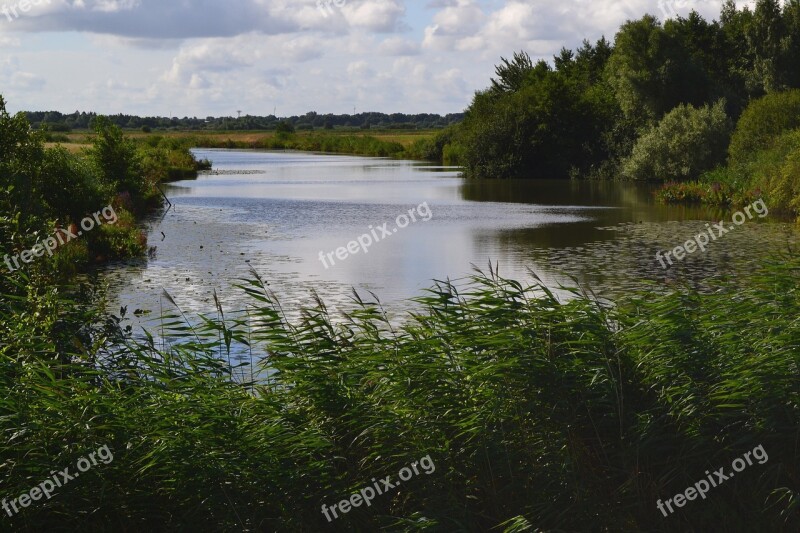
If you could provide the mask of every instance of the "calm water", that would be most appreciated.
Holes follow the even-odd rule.
[[[748,221],[713,244],[705,254],[696,253],[666,273],[655,259],[655,251],[671,249],[704,230],[707,221],[730,220],[730,214],[698,208],[672,207],[655,204],[650,186],[635,184],[557,181],[468,182],[460,178],[456,169],[435,167],[415,162],[320,154],[213,150],[196,150],[196,156],[213,160],[215,171],[194,181],[176,182],[165,190],[175,207],[147,223],[149,244],[158,247],[154,258],[111,266],[102,274],[111,286],[111,310],[123,305],[155,313],[169,307],[162,294],[165,289],[188,314],[212,311],[215,288],[227,309],[243,309],[245,300],[232,285],[255,269],[267,280],[288,309],[311,301],[310,290],[315,289],[333,310],[346,308],[353,287],[361,292],[374,291],[393,312],[408,308],[407,298],[419,295],[435,279],[458,279],[472,273],[472,264],[485,269],[489,262],[499,262],[501,275],[529,282],[531,269],[551,287],[579,282],[608,297],[652,283],[662,286],[683,281],[703,287],[716,278],[740,275],[752,269],[756,259],[778,251],[792,250],[799,240],[796,228],[788,223]],[[385,224],[390,234],[363,252],[337,260],[335,250]],[[427,202],[428,208],[404,229],[396,228],[396,217]],[[326,269],[319,257],[320,252],[332,253],[336,264]]]

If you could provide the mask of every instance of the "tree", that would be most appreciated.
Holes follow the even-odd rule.
[[[496,93],[500,94],[504,93],[515,92],[522,88],[526,78],[533,69],[533,63],[529,55],[524,50],[517,53],[515,52],[511,61],[501,57],[501,64],[496,66],[496,70],[497,79],[491,78],[491,89]]]
[[[623,176],[632,180],[682,180],[696,179],[704,172],[712,169],[724,162],[726,155],[725,151],[730,138],[731,122],[725,112],[725,102],[721,100],[712,106],[694,107],[690,105],[680,105],[671,111],[655,126],[642,135],[636,143],[630,157],[623,163]]]
[[[696,63],[678,38],[670,32],[664,30],[654,17],[647,15],[640,20],[627,22],[621,28],[615,39],[615,47],[607,66],[608,81],[613,88],[621,108],[626,117],[633,120],[640,126],[650,126],[675,106],[682,103],[701,104],[706,100],[708,81],[703,71]]]
[[[800,128],[800,90],[795,89],[787,92],[769,94],[751,103],[745,110],[738,122],[730,144],[729,151],[730,162],[735,165],[744,163],[761,150],[769,147],[773,140],[786,131]]]
[[[135,198],[143,197],[146,193],[142,175],[141,161],[132,142],[124,138],[122,130],[111,122],[108,117],[99,116],[94,120],[93,125],[96,135],[89,153],[92,160],[103,179],[114,187],[116,192],[128,192]]]

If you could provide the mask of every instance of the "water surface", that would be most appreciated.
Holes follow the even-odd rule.
[[[232,285],[255,269],[267,280],[289,310],[311,302],[312,288],[335,310],[348,306],[351,289],[375,292],[392,312],[410,308],[407,299],[418,295],[436,279],[459,279],[472,273],[473,265],[486,269],[490,261],[498,264],[502,275],[530,283],[532,270],[550,287],[580,283],[609,298],[652,283],[660,287],[686,282],[705,288],[715,279],[749,273],[758,258],[796,246],[799,234],[792,224],[751,220],[718,240],[706,253],[695,253],[666,272],[655,259],[656,251],[671,249],[704,230],[707,221],[730,220],[730,213],[695,207],[657,205],[649,185],[624,183],[563,181],[465,181],[456,169],[409,161],[306,153],[227,150],[195,150],[196,156],[213,160],[215,170],[194,180],[170,184],[165,191],[174,207],[146,223],[149,243],[157,248],[154,258],[113,265],[103,272],[111,287],[111,310],[123,305],[157,314],[170,305],[162,298],[165,289],[188,314],[212,311],[214,289],[227,309],[243,309],[246,301]],[[385,223],[392,234],[363,251],[325,267],[318,254],[333,252]],[[419,219],[402,229],[396,227],[396,218],[425,203],[430,209],[430,221]]]

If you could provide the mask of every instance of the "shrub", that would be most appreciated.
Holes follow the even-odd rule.
[[[725,150],[730,136],[731,124],[724,110],[724,101],[720,100],[712,106],[694,107],[690,105],[680,105],[668,113],[659,123],[641,136],[634,146],[632,154],[623,164],[622,171],[624,177],[633,180],[676,180],[683,181],[697,178],[705,171],[711,170],[725,160]]]
[[[782,209],[796,213],[800,213],[800,129],[786,132],[773,140],[771,148],[762,151],[753,156],[751,161],[745,166],[745,170],[751,177],[751,186],[762,189],[770,205],[776,209]]]
[[[94,129],[97,135],[93,142],[93,146],[89,153],[92,160],[101,174],[107,182],[113,184],[118,192],[128,191],[136,197],[142,197],[146,192],[141,177],[142,173],[141,162],[138,156],[135,145],[124,137],[120,128],[112,123],[107,117],[99,116],[94,120]]]
[[[63,148],[59,147],[46,151],[43,166],[43,173],[46,184],[42,191],[42,195],[45,201],[50,208],[54,218],[66,216],[71,222],[77,222],[88,213],[94,212],[103,205],[106,200],[112,193],[111,187],[103,179],[95,167],[88,162],[83,157],[72,154]]]
[[[734,165],[741,165],[752,159],[759,151],[769,147],[776,138],[785,131],[800,128],[800,89],[784,92],[770,94],[751,103],[744,111],[738,122],[729,147],[729,162]]]

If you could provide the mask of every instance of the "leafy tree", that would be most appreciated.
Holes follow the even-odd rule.
[[[640,20],[626,22],[616,36],[614,50],[608,62],[607,69],[608,78],[624,115],[642,126],[651,125],[679,103],[703,103],[707,96],[709,83],[706,75],[674,32],[665,31],[654,17],[647,15]]]
[[[787,33],[778,0],[758,0],[753,15],[752,22],[748,27],[747,42],[752,54],[753,65],[747,80],[749,89],[755,93],[761,92],[766,93],[786,89],[786,81],[780,68],[785,50]]]
[[[694,107],[690,105],[680,105],[670,112],[655,126],[642,135],[636,143],[632,153],[623,166],[623,177],[634,180],[681,180],[696,179],[705,171],[710,170],[724,162],[731,129],[731,122],[726,114],[724,101],[719,101],[712,106]]]
[[[150,191],[146,190],[142,175],[141,161],[134,144],[129,140],[125,139],[120,128],[113,124],[106,116],[99,116],[95,118],[93,126],[96,134],[90,153],[90,157],[103,180],[112,185],[116,192],[128,192],[135,198],[142,198],[149,195]]]
[[[522,88],[528,75],[534,68],[533,62],[528,54],[525,51],[515,52],[512,61],[501,57],[501,64],[496,67],[496,71],[497,79],[491,79],[491,90],[499,94],[515,92]]]
[[[761,150],[769,147],[773,140],[785,131],[800,128],[800,89],[786,92],[769,94],[750,104],[739,119],[730,144],[729,153],[731,164],[738,165],[744,163]]]
[[[593,152],[600,144],[603,129],[608,125],[607,111],[614,103],[604,100],[602,91],[594,91],[566,75],[546,69],[543,63],[535,67],[522,89],[498,98],[490,91],[476,95],[456,142],[462,145],[459,149],[449,148],[448,153],[458,153],[470,176],[491,177],[562,178],[589,168],[596,157]]]
[[[13,242],[18,244],[27,238],[28,234],[44,228],[49,214],[46,206],[39,199],[46,185],[43,181],[43,175],[41,163],[44,155],[44,141],[42,133],[32,131],[26,118],[22,113],[12,116],[7,112],[5,101],[0,95],[0,242],[0,246],[6,246]]]

